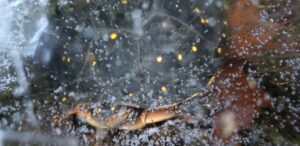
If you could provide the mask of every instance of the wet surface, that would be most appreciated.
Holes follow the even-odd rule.
[[[0,34],[8,34],[0,42],[0,104],[0,140],[5,145],[43,144],[48,145],[114,145],[186,145],[190,144],[207,145],[224,143],[232,145],[239,144],[286,145],[299,144],[299,61],[299,21],[300,15],[296,8],[300,5],[297,1],[250,0],[232,1],[187,1],[183,0],[171,1],[147,0],[143,1],[111,0],[95,2],[82,0],[72,1],[59,0],[55,1],[30,0],[27,7],[23,1],[0,1],[0,7],[10,12],[0,26]],[[138,121],[143,124],[139,128],[126,130],[125,127]],[[34,140],[32,133],[37,133],[41,140]],[[103,121],[107,124],[103,127],[99,126]],[[195,93],[200,95],[189,99]],[[167,106],[164,110],[157,110]],[[27,11],[31,8],[35,11]],[[29,25],[35,26],[29,29]]]

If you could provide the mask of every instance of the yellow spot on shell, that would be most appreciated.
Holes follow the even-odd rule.
[[[203,19],[201,16],[200,21],[202,24],[207,24],[208,23],[208,19],[204,18]]]
[[[71,57],[67,57],[67,62],[70,63],[71,61]]]
[[[203,18],[201,18],[200,21],[203,25],[205,23],[205,19]]]
[[[222,54],[222,48],[220,47],[218,48],[217,49],[217,54],[220,54],[218,55]]]
[[[112,34],[111,32],[110,38],[113,40],[117,39],[118,35],[117,33],[113,32]]]
[[[228,22],[227,21],[223,21],[223,22],[224,25],[228,25]]]
[[[103,110],[101,108],[97,108],[97,113],[99,113]]]
[[[68,98],[67,100],[67,97],[62,97],[62,102],[67,102]]]
[[[162,21],[161,27],[166,29],[166,28],[170,27],[169,26],[168,22],[164,21],[163,23]]]
[[[111,107],[111,111],[114,112],[115,111],[115,107]]]
[[[68,43],[65,43],[63,46],[64,49],[68,49],[68,45],[69,47]]]
[[[127,3],[128,5],[128,0],[121,0],[122,4],[126,5]]]
[[[193,12],[197,14],[201,14],[201,10],[199,8],[195,8],[194,7]]]
[[[161,91],[166,92],[167,91],[167,87],[164,85],[162,86],[161,87]]]
[[[180,52],[177,56],[177,58],[180,62],[181,60],[182,62],[183,56]]]
[[[95,66],[97,62],[95,61],[93,61],[92,64],[93,68]]]
[[[132,97],[134,94],[133,93],[129,93],[128,96]]]
[[[65,61],[66,59],[66,57],[64,56],[62,56],[62,61]]]
[[[161,63],[163,59],[162,56],[160,56],[160,55],[156,57],[156,62]]]
[[[191,51],[195,53],[195,52],[199,51],[198,50],[197,46],[193,45]]]
[[[225,38],[226,38],[226,34],[224,33],[222,33],[222,37]]]

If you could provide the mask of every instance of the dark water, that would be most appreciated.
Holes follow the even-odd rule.
[[[77,103],[89,102],[92,107],[91,111],[96,111],[95,107],[101,108],[106,116],[112,113],[111,109],[121,103],[132,103],[148,108],[152,108],[178,101],[204,89],[209,79],[216,71],[223,57],[223,53],[219,53],[215,50],[220,47],[225,51],[230,39],[230,27],[227,23],[228,16],[225,9],[232,5],[235,1],[211,1],[181,0],[171,1],[147,0],[141,1],[119,0],[89,1],[80,0],[74,1],[53,0],[48,2],[47,8],[47,17],[49,25],[40,37],[33,56],[22,56],[24,64],[24,69],[29,86],[27,91],[19,97],[14,96],[13,91],[18,85],[17,72],[14,65],[10,63],[1,66],[0,79],[7,80],[9,74],[13,79],[1,88],[0,97],[0,141],[3,133],[7,135],[3,137],[4,145],[39,145],[43,144],[72,145],[78,141],[79,145],[91,145],[101,138],[105,144],[135,145],[148,144],[152,145],[185,144],[211,144],[213,127],[213,111],[206,109],[204,105],[210,102],[209,97],[202,99],[196,99],[182,106],[184,113],[188,115],[204,115],[204,118],[189,120],[175,119],[149,126],[141,130],[129,132],[115,129],[109,131],[96,129],[90,126],[82,119],[74,117],[69,117],[57,123],[54,117],[60,115]],[[259,112],[250,129],[240,129],[238,142],[247,145],[271,145],[275,144],[284,145],[299,144],[299,61],[299,55],[295,53],[275,53],[271,51],[260,57],[253,59],[257,71],[254,77],[259,82],[259,86],[268,92],[272,98],[272,105]],[[285,47],[287,43],[295,43],[294,48],[285,48],[292,50],[299,47],[299,13],[295,7],[299,6],[299,2],[267,1],[259,2],[261,21],[281,21],[286,27],[277,34],[282,35],[289,35],[297,40],[283,40],[281,47]],[[12,63],[13,58],[9,58],[9,53],[0,53],[1,59]],[[275,20],[263,20],[265,16]],[[33,139],[36,137],[41,136],[40,140]],[[272,12],[276,9],[278,13]]]

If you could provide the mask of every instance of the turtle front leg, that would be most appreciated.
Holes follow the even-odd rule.
[[[77,116],[80,118],[84,119],[88,124],[96,128],[102,129],[106,129],[110,127],[111,126],[106,125],[106,123],[102,122],[97,118],[93,117],[91,113],[87,112],[77,112],[76,115]]]
[[[88,109],[87,105],[85,104],[78,104],[78,105],[70,109],[66,112],[65,116],[75,115],[80,118],[84,120],[90,125],[96,128],[101,129],[106,129],[115,127],[118,124],[122,122],[127,119],[130,113],[130,111],[114,114],[108,117],[103,121],[99,121],[101,120],[96,116],[93,116],[91,112]]]

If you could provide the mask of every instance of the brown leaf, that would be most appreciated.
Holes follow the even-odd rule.
[[[249,61],[242,59],[232,59],[227,61],[222,65],[219,68],[215,76],[215,80],[209,87],[213,91],[215,91],[211,96],[214,100],[221,104],[225,108],[216,114],[216,118],[215,129],[214,134],[217,139],[227,140],[231,140],[233,135],[236,133],[239,128],[249,128],[255,115],[259,112],[260,109],[269,105],[270,103],[268,96],[266,92],[252,85],[254,81],[249,81],[246,67],[249,65]],[[227,131],[228,127],[225,125],[234,125],[232,130]],[[233,114],[226,123],[223,119],[228,119],[226,116]]]
[[[236,0],[234,5],[227,11],[229,19],[230,32],[230,36],[229,45],[225,54],[225,57],[228,58],[234,57],[235,58],[239,57],[240,58],[248,58],[254,57],[260,55],[264,51],[271,48],[275,49],[277,45],[274,41],[272,41],[276,31],[279,27],[278,24],[267,21],[262,21],[259,14],[259,10],[257,6],[253,5],[249,0]]]

